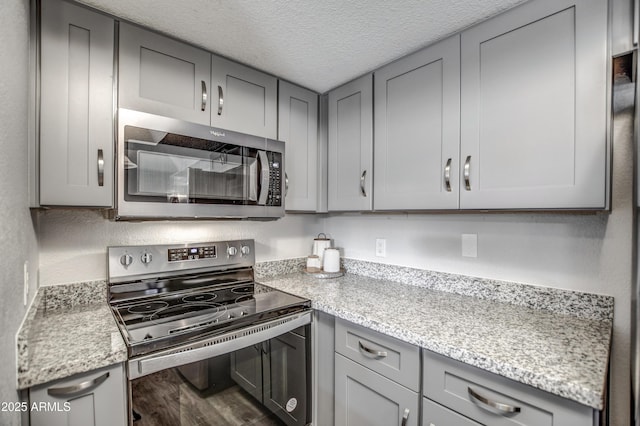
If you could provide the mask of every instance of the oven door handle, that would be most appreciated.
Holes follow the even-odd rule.
[[[275,319],[269,322],[243,328],[168,350],[128,361],[128,376],[130,380],[136,379],[159,371],[184,365],[235,351],[273,338],[307,324],[311,324],[311,310]]]
[[[267,201],[270,181],[270,170],[267,155],[265,151],[258,151],[258,156],[260,163],[260,191],[257,203],[259,205],[265,205]]]

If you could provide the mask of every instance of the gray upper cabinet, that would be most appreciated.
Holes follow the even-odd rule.
[[[120,23],[119,77],[119,105],[122,107],[208,125],[210,124],[210,79],[211,53],[126,23]]]
[[[328,143],[328,210],[333,211],[349,211],[372,210],[373,144],[373,122],[372,75],[367,75],[329,92],[329,109],[328,120],[329,124]]]
[[[261,72],[212,54],[211,77],[212,94],[211,121],[212,126],[255,135],[273,139],[277,139],[277,78]]]
[[[413,210],[442,209],[458,209],[459,136],[460,116],[460,37],[456,35],[393,63],[375,72],[375,117],[374,210],[408,209]]]
[[[606,208],[607,138],[606,130],[607,80],[607,2],[599,0],[536,0],[524,4],[462,33],[461,46],[461,184],[460,205],[461,209],[543,209]]]
[[[78,206],[111,207],[113,203],[113,155],[114,149],[113,126],[113,89],[114,21],[110,18],[81,7],[60,1],[42,1],[41,49],[40,160],[40,204],[52,206]]]
[[[59,410],[34,410],[30,412],[30,426],[123,426],[127,424],[126,395],[126,384],[125,375],[121,363],[112,366],[31,388],[29,392],[29,400],[30,406],[34,404],[59,407]]]
[[[285,167],[287,186],[285,204],[287,211],[318,211],[319,180],[318,127],[318,94],[283,81],[279,82],[278,139],[286,142],[286,158]]]

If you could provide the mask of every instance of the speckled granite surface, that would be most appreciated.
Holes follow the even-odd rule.
[[[416,285],[409,285],[350,274],[338,279],[320,280],[299,272],[293,274],[260,278],[261,283],[311,300],[314,308],[463,362],[597,409],[603,409],[612,327],[611,314],[603,309],[601,319],[590,319],[576,313],[578,306],[569,311],[574,315],[552,312],[545,308],[557,305],[549,302],[540,309],[509,303],[435,290]],[[552,291],[546,298],[554,299]]]
[[[547,287],[538,286],[445,273],[351,259],[342,259],[342,264],[348,273],[361,276],[390,281],[483,299],[491,300],[589,319],[599,320],[606,319],[612,320],[614,299],[610,296],[577,292]],[[299,271],[304,267],[305,258],[297,258],[279,261],[265,262],[256,265],[256,275],[258,279],[271,277]]]
[[[40,287],[18,336],[18,388],[22,389],[79,373],[87,372],[102,367],[125,361],[127,357],[127,350],[106,300],[106,283],[101,281],[46,287]]]

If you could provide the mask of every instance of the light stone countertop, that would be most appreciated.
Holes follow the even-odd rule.
[[[106,299],[106,282],[100,281],[69,285],[42,287],[37,294],[18,335],[18,366],[17,383],[18,389],[23,389],[80,373],[84,373],[103,367],[127,361],[127,349]]]
[[[401,284],[397,282],[349,274],[337,279],[319,279],[300,272],[291,274],[258,278],[259,283],[312,300],[313,308],[485,370],[597,409],[603,410],[613,322],[608,318],[593,319],[492,300],[430,289],[423,286]],[[595,294],[595,305],[610,304],[606,296],[601,300]]]

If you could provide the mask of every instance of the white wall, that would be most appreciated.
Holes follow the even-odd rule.
[[[29,0],[3,0],[0,16],[0,119],[0,234],[0,269],[2,278],[0,282],[0,380],[0,402],[17,402],[15,336],[26,311],[23,301],[23,266],[25,259],[30,262],[32,281],[29,296],[31,300],[35,292],[35,273],[38,264],[36,238],[28,206],[27,190],[28,174],[28,130],[27,119],[28,75]],[[19,413],[0,412],[0,425],[20,425]]]
[[[321,229],[321,218],[313,215],[288,215],[284,218],[276,221],[245,221],[115,222],[104,219],[100,211],[82,210],[61,210],[57,209],[38,212],[40,259],[40,285],[50,285],[99,279],[106,279],[106,247],[113,245],[134,245],[216,241],[220,240],[252,238],[256,240],[256,261],[262,261],[302,257],[310,254],[313,239]]]

